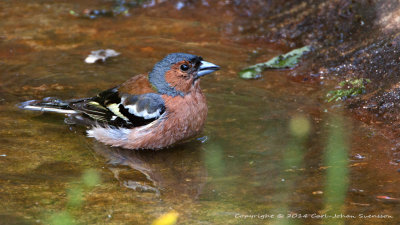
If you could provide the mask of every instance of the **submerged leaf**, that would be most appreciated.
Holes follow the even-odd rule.
[[[299,58],[305,53],[310,51],[312,47],[308,46],[304,46],[304,47],[297,49],[295,49],[285,54],[277,56],[273,58],[266,62],[257,64],[254,65],[246,68],[239,72],[239,76],[244,79],[256,79],[262,76],[260,74],[263,70],[270,69],[289,69],[293,68],[298,65],[299,61]]]

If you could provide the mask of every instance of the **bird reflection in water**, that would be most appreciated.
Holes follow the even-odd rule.
[[[108,167],[122,186],[140,192],[154,192],[158,197],[165,198],[182,198],[197,199],[201,192],[207,180],[207,173],[202,156],[202,144],[196,141],[191,141],[171,148],[155,152],[150,150],[135,151],[119,148],[106,146],[96,141],[93,146],[94,151],[108,160]]]

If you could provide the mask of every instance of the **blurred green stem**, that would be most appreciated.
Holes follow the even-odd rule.
[[[325,151],[324,162],[325,166],[327,166],[325,192],[324,190],[325,212],[331,216],[339,215],[344,213],[344,203],[346,196],[348,185],[348,147],[345,134],[343,117],[339,116],[330,117],[330,124],[328,128],[328,139]],[[343,224],[345,223],[344,219],[327,219],[323,224]]]

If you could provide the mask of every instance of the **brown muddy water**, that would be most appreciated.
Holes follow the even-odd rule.
[[[160,6],[130,9],[130,16],[104,17],[90,20],[71,16],[70,9],[79,13],[86,9],[111,7],[110,1],[1,1],[0,9],[0,224],[49,224],[49,218],[60,211],[68,211],[77,224],[149,224],[160,216],[173,210],[178,213],[178,224],[275,224],[281,222],[292,224],[321,224],[326,222],[316,217],[325,215],[324,193],[327,168],[324,164],[324,152],[328,137],[327,126],[337,126],[327,119],[342,112],[340,103],[328,104],[323,100],[327,90],[322,89],[319,82],[306,82],[292,77],[285,71],[272,71],[263,73],[263,78],[258,80],[241,80],[236,73],[244,67],[285,52],[286,48],[264,43],[246,41],[230,31],[232,18],[239,17],[230,11],[219,16],[214,14],[205,17],[206,11],[193,14],[168,3]],[[19,102],[51,96],[65,99],[91,96],[124,81],[133,75],[149,71],[155,63],[170,52],[185,52],[200,55],[205,59],[221,66],[220,71],[204,78],[201,83],[208,100],[209,114],[203,135],[208,139],[203,143],[197,139],[160,152],[136,151],[110,148],[86,137],[83,129],[64,124],[62,115],[23,111],[16,107]],[[344,221],[348,224],[399,224],[400,175],[395,157],[400,151],[394,140],[389,140],[376,129],[355,120],[343,111],[345,135],[349,149],[347,162],[349,170],[347,194],[343,211],[345,216],[355,216]],[[102,182],[85,192],[80,208],[68,206],[68,191],[76,184],[87,169],[98,171]],[[294,139],[289,128],[291,118],[307,118],[311,126],[309,134],[298,145],[299,152],[287,154]],[[83,61],[90,51],[108,48],[113,49],[122,54],[101,64],[87,64]],[[309,215],[301,219],[261,219],[262,215],[275,216],[279,213]],[[359,218],[359,213],[368,216],[382,216],[391,218]],[[338,218],[333,224],[344,222]]]

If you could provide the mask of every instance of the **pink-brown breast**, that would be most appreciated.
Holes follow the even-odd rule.
[[[198,135],[203,129],[206,119],[208,110],[205,97],[200,88],[198,80],[192,87],[189,93],[184,96],[185,97],[179,96],[174,97],[166,95],[162,95],[166,106],[166,113],[163,117],[144,127],[134,128],[128,136],[128,143],[121,147],[135,149],[142,148],[159,149],[176,143]]]

